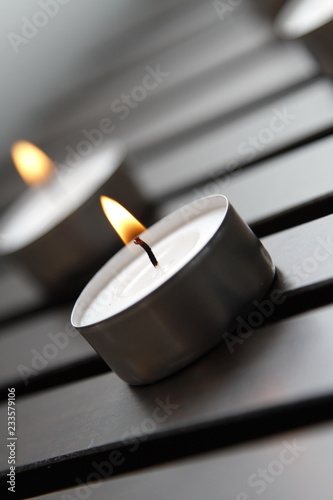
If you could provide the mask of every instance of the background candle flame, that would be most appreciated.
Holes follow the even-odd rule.
[[[25,182],[29,185],[34,185],[46,182],[52,175],[54,170],[54,166],[52,161],[46,154],[33,144],[26,141],[16,141],[11,148],[11,153],[14,164],[19,173]]]
[[[103,210],[110,223],[118,234],[124,243],[127,244],[141,233],[146,229],[135,217],[117,202],[110,198],[105,196],[101,196],[100,199]]]

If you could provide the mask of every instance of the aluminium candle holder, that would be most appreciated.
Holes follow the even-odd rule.
[[[100,320],[92,316],[87,322],[83,319],[99,292],[118,270],[130,265],[134,257],[125,247],[107,262],[87,285],[76,302],[72,314],[72,323],[119,377],[131,385],[150,384],[175,372],[197,359],[220,342],[224,333],[233,323],[238,315],[251,306],[252,302],[263,298],[271,285],[275,274],[275,268],[268,253],[260,241],[224,196],[216,195],[204,198],[206,210],[220,211],[220,220],[212,235],[199,251],[183,266],[158,287],[120,312]],[[182,232],[183,215],[187,213],[187,223],[195,223],[198,216],[197,202],[194,202],[156,223],[139,236],[144,240],[150,238],[149,242],[153,250],[165,233]]]

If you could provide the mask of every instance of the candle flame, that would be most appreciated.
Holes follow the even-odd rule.
[[[101,196],[100,199],[103,210],[110,223],[118,234],[124,243],[127,244],[141,233],[146,229],[135,217],[117,202],[110,198],[105,196]]]
[[[46,182],[54,171],[54,166],[51,160],[44,152],[34,145],[26,141],[17,141],[12,145],[11,152],[12,158],[16,168],[24,181],[29,185],[35,185]]]

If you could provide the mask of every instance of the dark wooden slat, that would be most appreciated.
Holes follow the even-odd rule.
[[[220,193],[227,196],[240,214],[248,223],[251,227],[255,228],[267,221],[267,231],[276,232],[276,221],[280,221],[283,214],[285,218],[285,224],[290,224],[290,220],[296,211],[300,211],[299,218],[306,215],[303,205],[308,205],[314,219],[318,217],[317,206],[323,198],[331,198],[333,191],[333,171],[331,165],[331,159],[333,155],[333,136],[332,135],[259,163],[251,167],[233,172],[224,177],[213,179],[211,181],[165,203],[158,208],[156,218],[159,219],[190,202],[203,196]]]
[[[24,399],[15,406],[20,419],[18,434],[20,449],[17,466],[22,466],[45,460],[47,465],[59,460],[64,464],[76,453],[80,456],[90,452],[88,448],[106,447],[106,449],[134,445],[125,440],[130,436],[150,434],[150,439],[165,433],[182,434],[186,428],[218,425],[223,436],[223,427],[231,421],[235,425],[234,438],[247,421],[264,412],[268,421],[278,411],[306,403],[310,408],[316,398],[333,397],[333,341],[330,327],[333,317],[333,306],[318,310],[261,328],[235,346],[233,354],[228,350],[224,342],[197,362],[171,377],[154,385],[136,388],[130,387],[112,373],[99,376],[42,394]],[[1,411],[1,425],[5,426],[6,408]],[[165,407],[168,402],[173,405],[162,411],[155,409]],[[320,419],[324,416],[317,410],[315,418]],[[1,470],[6,467],[2,459]],[[38,468],[46,463],[33,466]],[[190,447],[185,451],[190,454]]]
[[[44,303],[45,299],[44,291],[42,289],[25,271],[18,266],[11,265],[7,261],[6,266],[3,262],[0,268],[0,323],[8,318],[14,317],[16,315],[37,308]]]
[[[48,335],[63,332],[69,327],[70,308],[45,312],[42,316],[33,316],[28,320],[0,330],[0,349],[6,358],[2,366],[1,396],[5,397],[5,387],[9,382],[16,387],[19,395],[80,378],[84,374],[88,376],[107,370],[105,365],[94,352],[84,339],[79,336],[72,338],[68,336],[68,345],[62,349],[58,348]],[[328,216],[322,219],[264,238],[263,242],[271,254],[278,269],[277,277],[273,287],[283,292],[283,300],[279,307],[275,307],[265,320],[271,321],[331,302],[333,285],[333,265],[332,228],[333,216]],[[26,386],[16,368],[21,364],[34,370],[33,374],[27,373]],[[44,351],[48,354],[56,353],[55,358],[45,361]],[[40,354],[42,358],[36,359],[36,351]],[[40,364],[40,369],[33,368],[36,364]],[[66,342],[66,338],[61,337],[61,341]],[[25,368],[20,370],[25,374]]]
[[[46,493],[80,484],[83,477],[89,481],[97,478],[91,477],[93,464],[104,464],[115,460],[115,454],[119,459],[119,450],[126,460],[112,468],[112,474],[104,471],[105,477],[118,475],[135,470],[157,465],[186,456],[207,451],[212,451],[230,445],[269,435],[275,432],[280,432],[327,420],[332,418],[332,398],[317,398],[291,407],[276,410],[273,415],[268,412],[262,412],[254,418],[249,417],[244,426],[240,427],[237,421],[224,422],[222,430],[218,422],[204,426],[199,426],[183,429],[181,435],[173,432],[147,436],[137,446],[131,441],[130,446],[124,447],[119,446],[116,450],[105,447],[83,454],[66,457],[66,464],[60,461],[51,463],[46,462],[37,469],[32,466],[24,470],[20,469],[19,479],[24,498]],[[132,456],[134,450],[136,461],[126,459]],[[63,493],[60,500],[69,500]]]
[[[154,110],[163,94],[168,101],[163,112],[168,113],[168,108],[184,86],[188,89],[199,91],[205,81],[207,86],[212,79],[211,72],[252,51],[275,38],[271,24],[260,15],[249,2],[244,3],[233,10],[230,16],[222,22],[216,12],[213,5],[205,2],[187,2],[173,13],[173,17],[162,17],[153,23],[154,27],[148,26],[148,32],[135,44],[132,37],[130,45],[131,52],[141,52],[141,58],[134,60],[120,71],[105,75],[103,80],[86,89],[79,100],[76,92],[76,99],[69,99],[56,120],[47,119],[50,124],[47,134],[50,150],[57,156],[64,147],[63,136],[65,132],[67,142],[73,146],[82,139],[82,128],[95,126],[104,117],[113,118],[117,133],[124,137],[129,142],[133,143],[137,132],[137,120],[139,123],[141,144],[152,143],[151,130],[151,122],[159,124],[163,118],[160,114],[156,115]],[[110,111],[110,105],[125,93],[130,93],[133,88],[142,84],[147,64],[154,69],[158,65],[162,71],[168,72],[169,76],[163,79],[155,89],[149,90],[147,98],[138,104],[128,119],[120,120],[119,113]],[[307,78],[319,69],[304,48],[298,51],[299,57],[294,68],[290,67],[290,81],[294,81],[294,74],[301,78]],[[283,77],[278,75],[277,80],[289,79],[287,74]],[[147,118],[146,107],[153,115]],[[60,142],[54,141],[57,136]],[[122,56],[117,58],[122,62]]]
[[[321,79],[269,102],[259,108],[233,119],[228,122],[214,123],[213,129],[200,130],[200,133],[183,138],[180,136],[177,144],[165,144],[165,148],[161,144],[154,156],[148,152],[137,155],[138,160],[142,165],[141,169],[136,169],[137,179],[146,195],[157,200],[161,197],[176,191],[182,187],[192,186],[197,182],[208,180],[212,177],[245,165],[289,148],[303,142],[332,129],[333,125],[333,86],[331,80]],[[270,121],[280,113],[285,113],[284,126],[278,133],[270,129]],[[257,146],[248,146],[248,140],[255,139]],[[263,143],[260,137],[268,142]],[[277,124],[282,126],[282,121]],[[252,153],[248,150],[252,147]]]
[[[235,446],[226,450],[207,453],[187,459],[178,460],[166,465],[153,467],[149,470],[134,473],[89,485],[84,489],[77,483],[75,488],[43,496],[41,500],[62,500],[66,498],[76,498],[85,492],[91,499],[106,500],[113,498],[144,500],[167,500],[221,499],[249,500],[260,494],[271,500],[280,500],[284,498],[302,498],[302,500],[329,500],[331,496],[331,465],[333,461],[333,429],[332,422],[327,423]],[[92,478],[101,479],[108,469],[106,461],[101,468],[101,462],[97,461],[91,468]],[[123,455],[118,457],[119,462],[125,461],[127,457]],[[109,460],[109,470],[113,466]],[[80,479],[87,479],[81,475]]]
[[[76,372],[81,376],[89,376],[92,372],[88,366],[93,365],[95,373],[100,369],[105,371],[106,367],[97,354],[76,330],[70,324],[71,306],[39,313],[36,315],[3,327],[0,331],[0,348],[2,359],[0,367],[0,397],[7,398],[7,387],[16,386],[16,394],[26,393],[44,386],[58,384],[64,381],[72,380],[77,377]],[[54,379],[50,379],[54,373]]]
[[[274,262],[278,270],[278,279],[275,286],[281,286],[281,288],[287,296],[293,296],[298,295],[307,289],[315,290],[326,284],[333,284],[333,268],[332,264],[333,256],[333,214],[322,218],[266,237],[262,239],[266,247],[273,257]]]
[[[223,64],[207,72],[191,82],[186,81],[184,85],[176,87],[173,92],[156,95],[154,99],[149,99],[137,113],[133,113],[130,120],[123,126],[126,140],[139,156],[144,155],[143,149],[152,147],[158,149],[156,145],[160,141],[171,140],[184,131],[188,134],[193,127],[205,127],[205,123],[217,117],[220,119],[224,116],[247,105],[255,103],[300,82],[308,80],[318,73],[318,67],[306,50],[301,44],[287,44],[276,41],[250,53],[245,53],[242,58],[234,59],[227,64]]]
[[[204,31],[209,31],[221,22],[214,9],[210,9],[204,0],[169,0],[161,5],[155,4],[153,10],[150,5],[140,9],[143,14],[142,22],[131,28],[131,37],[126,31],[119,36],[117,42],[101,47],[99,53],[105,56],[94,62],[101,67],[101,74],[120,75],[128,67],[140,62],[154,53],[159,53],[169,49],[176,45],[181,45],[183,41],[192,38]],[[257,10],[253,4],[252,0],[248,0],[245,5],[240,3],[232,12],[233,16],[246,9],[248,15]]]

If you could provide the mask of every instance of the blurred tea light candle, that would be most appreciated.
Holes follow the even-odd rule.
[[[274,30],[279,37],[287,39],[291,39],[302,38],[302,42],[308,47],[315,57],[320,63],[325,73],[333,74],[333,59],[332,55],[333,33],[333,0],[289,0],[284,3],[277,16],[274,22]]]
[[[223,195],[208,196],[175,212],[146,230],[143,225],[116,202],[106,197],[102,197],[103,208],[109,220],[126,245],[106,263],[88,284],[79,297],[72,312],[72,323],[119,376],[127,382],[134,385],[154,382],[176,371],[197,358],[221,341],[223,334],[237,316],[255,300],[263,297],[273,280],[275,269],[270,257],[258,239]]]
[[[113,196],[118,196],[142,215],[145,204],[130,177],[126,163],[126,150],[119,142],[96,150],[88,157],[84,158],[78,166],[74,168],[54,165],[50,158],[37,147],[25,141],[19,141],[13,145],[12,152],[13,161],[18,171],[29,187],[17,201],[13,203],[0,220],[0,232],[3,236],[0,245],[0,255],[16,257],[21,263],[25,264],[36,278],[50,291],[56,290],[66,283],[70,286],[82,270],[93,265],[117,244],[117,238],[105,237],[105,224],[101,223],[99,199],[102,190]]]
[[[67,214],[72,212],[82,203],[83,199],[96,189],[109,175],[107,162],[103,161],[98,165],[98,158],[94,169],[87,163],[82,168],[72,169],[62,178],[61,173],[57,174],[56,168],[50,159],[37,147],[25,141],[21,141],[13,145],[12,154],[14,163],[23,180],[30,186],[18,202],[9,209],[1,221],[1,229],[6,237],[2,245],[2,251],[13,252],[18,248],[26,245],[40,237],[43,233],[63,219]]]
[[[333,4],[332,0],[288,0],[281,9],[275,21],[275,29],[279,35],[285,38],[297,38],[305,35],[317,29],[333,20]]]

